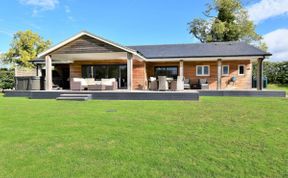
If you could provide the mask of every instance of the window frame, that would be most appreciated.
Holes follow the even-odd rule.
[[[239,64],[238,67],[238,76],[244,76],[246,72],[245,65],[243,64]],[[240,74],[240,67],[243,67],[243,74]]]
[[[230,66],[228,65],[222,65],[222,76],[229,76],[230,74]],[[228,73],[226,74],[224,74],[224,67],[228,67]]]
[[[196,65],[196,71],[195,69],[196,73],[196,76],[210,76],[210,65]],[[204,67],[208,67],[208,74],[204,74]],[[198,70],[197,72],[199,66],[200,68],[201,66],[201,73],[203,74],[198,74]]]

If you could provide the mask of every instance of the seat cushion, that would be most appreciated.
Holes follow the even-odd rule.
[[[103,85],[105,85],[112,86],[114,81],[116,80],[114,79],[101,79],[102,86]]]
[[[101,85],[103,83],[100,81],[95,81],[95,85]]]
[[[73,78],[73,81],[76,82],[81,82],[81,86],[87,86],[87,83],[85,79],[81,78]]]
[[[94,78],[86,78],[85,80],[88,86],[89,85],[95,85],[95,81]]]
[[[149,80],[152,81],[156,81],[156,77],[150,77]]]

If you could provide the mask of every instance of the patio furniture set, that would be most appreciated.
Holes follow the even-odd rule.
[[[204,79],[199,79],[195,82],[188,78],[185,79],[183,76],[177,76],[177,78],[175,81],[173,78],[169,78],[165,76],[158,76],[158,80],[156,77],[150,77],[149,80],[149,90],[152,90],[157,91],[155,90],[164,91],[170,90],[173,91],[182,91],[186,89],[209,89],[209,84],[207,79],[203,78]]]
[[[102,79],[99,81],[97,81],[93,78],[72,78],[71,85],[71,90],[114,90],[118,89],[118,84],[115,78],[106,79]]]

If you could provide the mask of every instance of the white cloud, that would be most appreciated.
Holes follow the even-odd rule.
[[[70,7],[66,5],[64,6],[65,10],[65,13],[70,13],[71,11]]]
[[[269,59],[272,61],[287,61],[288,59],[288,41],[286,37],[288,36],[288,29],[278,29],[276,30],[271,32],[263,36],[264,40],[264,41],[268,46],[269,49],[268,50],[274,55]]]
[[[36,8],[38,8],[42,10],[51,10],[55,9],[55,8],[59,2],[58,0],[20,0],[21,3],[26,5],[30,5]],[[38,10],[36,9],[34,9],[33,13],[36,13],[34,12]]]
[[[67,19],[72,22],[77,21],[75,19],[71,14],[72,11],[71,10],[69,6],[67,5],[65,5],[64,8],[65,12],[67,15]]]
[[[257,3],[252,5],[253,6],[248,7],[249,17],[250,15],[251,20],[253,20],[256,24],[269,18],[281,15],[287,15],[288,13],[288,0],[261,0]]]

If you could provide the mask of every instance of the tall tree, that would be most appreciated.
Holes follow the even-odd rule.
[[[203,43],[208,42],[238,41],[245,41],[249,43],[253,43],[258,42],[258,46],[264,44],[260,44],[262,37],[255,32],[255,26],[253,21],[249,20],[248,14],[245,8],[241,4],[240,0],[213,0],[212,3],[207,5],[207,9],[204,13],[206,19],[200,18],[195,19],[189,23],[190,29],[190,34],[192,34]]]
[[[7,53],[4,54],[4,59],[3,57],[4,62],[9,63],[13,65],[15,64],[20,65],[26,67],[31,67],[32,65],[29,61],[37,57],[37,55],[47,49],[51,44],[50,40],[45,40],[40,36],[36,33],[35,33],[30,30],[26,30],[28,31],[20,31],[15,34],[14,35],[13,39],[10,45],[10,48]]]

